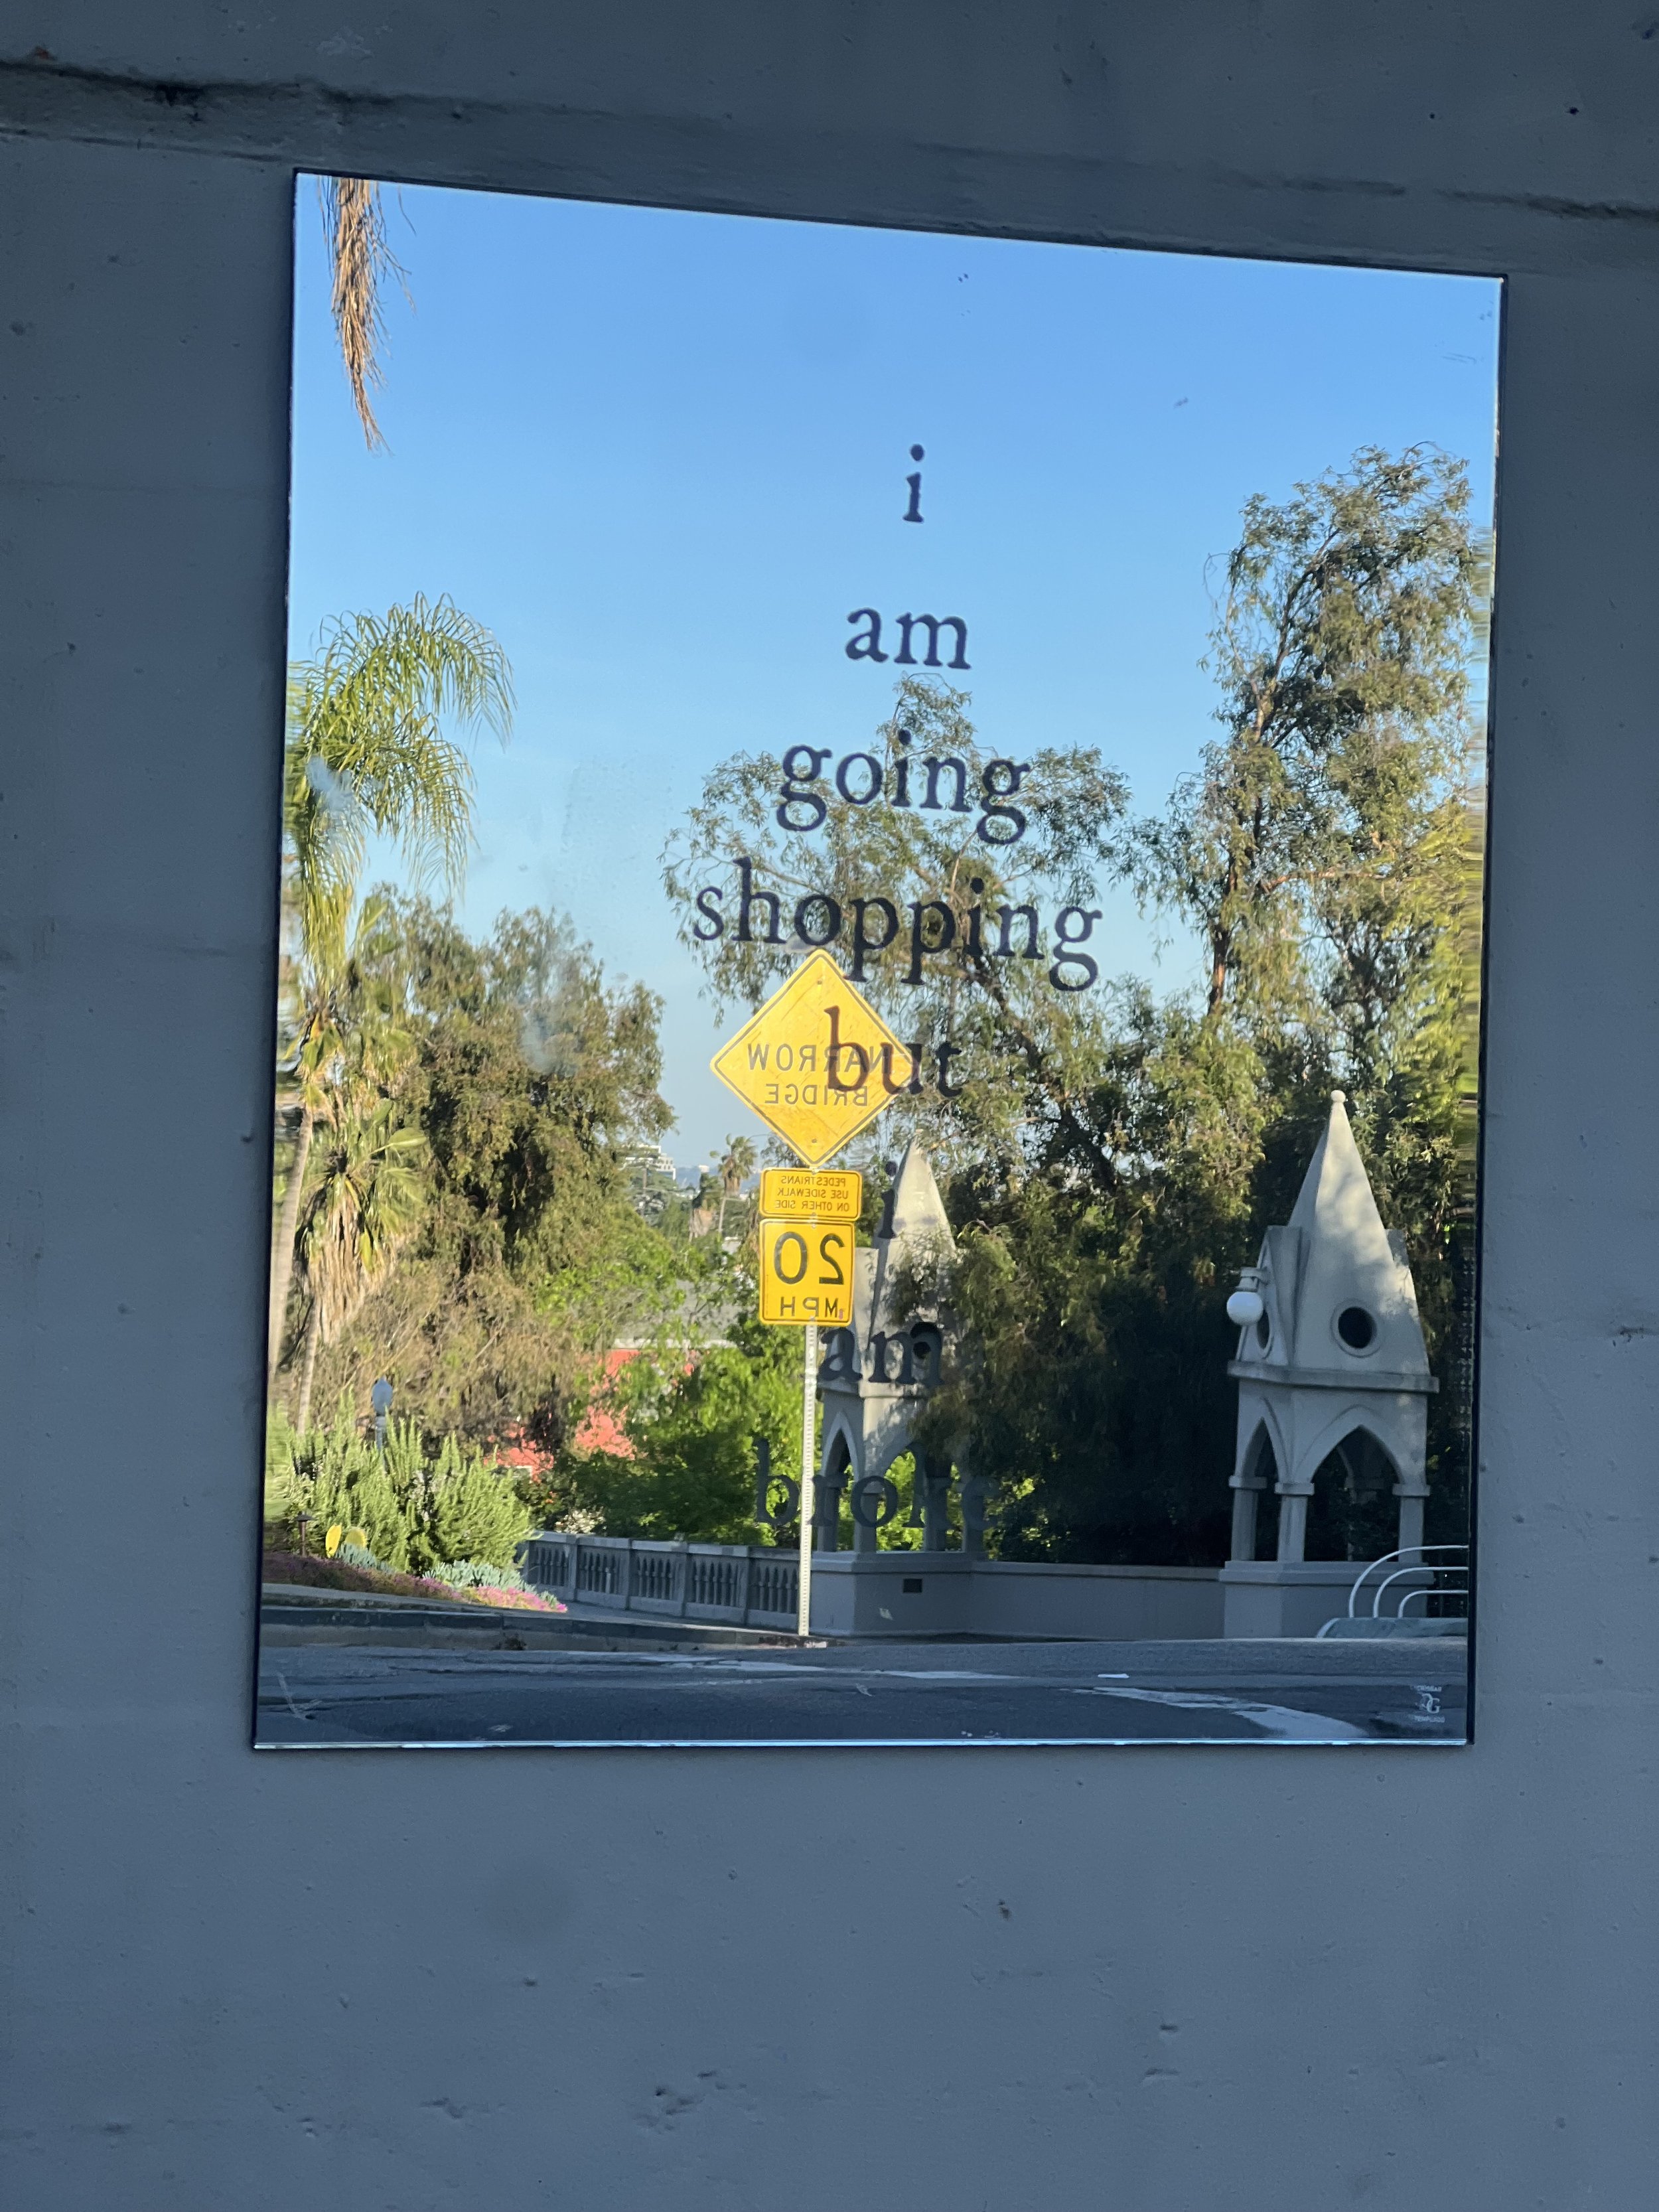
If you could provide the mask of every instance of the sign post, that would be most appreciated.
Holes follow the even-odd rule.
[[[855,1224],[862,1203],[862,1176],[855,1171],[800,1174],[792,1170],[765,1170],[763,1176],[762,1206],[800,1207],[809,1212],[767,1213],[759,1222],[761,1319],[778,1327],[805,1323],[797,1616],[798,1633],[804,1638],[811,1633],[811,1559],[816,1493],[816,1391],[819,1323],[842,1327],[851,1321]]]
[[[810,1638],[811,1559],[816,1492],[815,1472],[816,1384],[817,1364],[817,1326],[814,1322],[805,1326],[804,1369],[799,1510],[797,1631],[801,1638]]]

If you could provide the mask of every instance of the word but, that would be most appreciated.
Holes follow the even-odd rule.
[[[759,1090],[760,1102],[770,1106],[812,1107],[844,1097],[855,1107],[866,1107],[876,1077],[889,1098],[904,1093],[919,1097],[924,1091],[927,1048],[923,1041],[870,1048],[841,1036],[841,1008],[826,1008],[829,1036],[825,1043],[753,1041],[746,1047],[749,1074],[769,1079]],[[948,1099],[961,1096],[966,1085],[951,1081],[951,1062],[962,1057],[963,1048],[947,1041],[937,1046],[939,1095]],[[909,1063],[908,1073],[895,1079],[895,1054],[902,1053]]]

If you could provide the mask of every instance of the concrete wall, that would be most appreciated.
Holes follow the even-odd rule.
[[[1360,1566],[1350,1562],[1231,1561],[1219,1573],[1219,1592],[1223,1603],[1223,1633],[1231,1638],[1316,1637],[1328,1620],[1346,1615]],[[1420,1614],[1424,1609],[1420,1601],[1411,1610]],[[1394,1611],[1397,1608],[1399,1592],[1395,1590]]]
[[[1115,1639],[1206,1638],[1222,1633],[1221,1593],[1215,1570],[1058,1565],[981,1562],[974,1577],[975,1625],[988,1633],[1012,1637],[1082,1636]]]
[[[962,1634],[976,1629],[974,1577],[970,1563],[959,1553],[861,1553],[848,1551],[814,1554],[811,1583],[811,1618],[814,1629],[827,1635],[924,1636]]]
[[[1645,2203],[1655,2154],[1654,1407],[1658,753],[1651,633],[1659,593],[1659,44],[1646,9],[1610,1],[1052,0],[611,2],[179,7],[149,0],[4,0],[0,21],[0,1195],[6,2092],[0,2183],[25,2212],[348,2212],[560,2204],[1166,2212],[1218,2204],[1561,2211]],[[1508,273],[1486,1161],[1478,1741],[1468,1753],[1136,1749],[1097,1752],[252,1755],[246,1748],[268,1170],[272,877],[283,633],[289,166],[293,163],[689,204]]]
[[[1223,1632],[1222,1593],[1215,1570],[1066,1566],[986,1561],[957,1553],[846,1552],[815,1554],[811,1602],[813,1627],[823,1634],[895,1637],[974,1634],[1024,1638],[1085,1637],[1106,1639],[1218,1637]]]

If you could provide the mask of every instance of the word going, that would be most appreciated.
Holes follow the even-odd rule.
[[[1006,803],[1018,795],[1031,765],[1005,758],[991,759],[979,773],[977,801],[969,797],[973,773],[965,761],[951,754],[913,760],[908,757],[914,733],[902,726],[893,733],[894,757],[885,764],[872,753],[850,752],[836,763],[832,779],[825,773],[833,750],[801,744],[788,748],[782,758],[783,780],[774,817],[785,830],[805,835],[819,828],[828,817],[828,785],[850,806],[863,808],[883,798],[892,809],[969,813],[980,807],[975,836],[993,848],[1007,848],[1019,842],[1028,824],[1024,811]]]

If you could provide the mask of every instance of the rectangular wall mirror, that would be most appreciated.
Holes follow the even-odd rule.
[[[1239,260],[301,179],[297,188],[290,634],[257,1741],[262,1746],[1139,1742],[1443,1747],[1466,1741],[1486,708],[1501,286],[1484,278]]]

